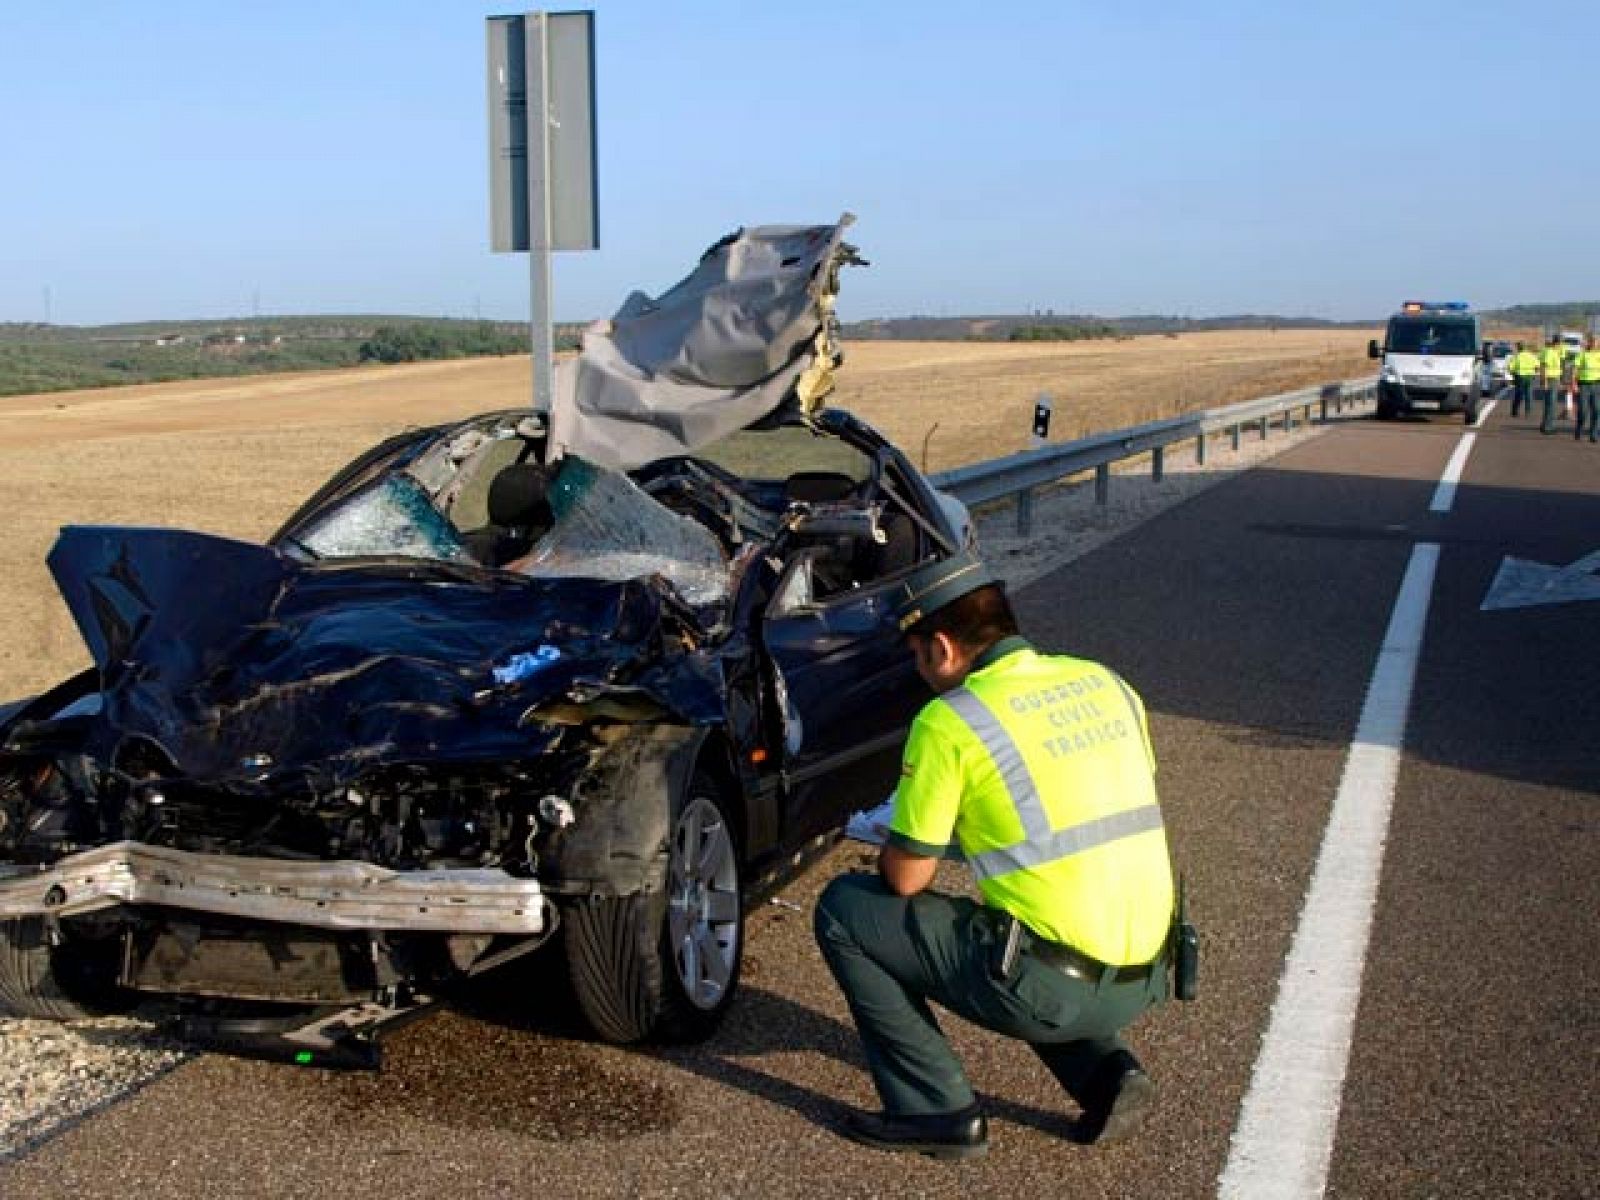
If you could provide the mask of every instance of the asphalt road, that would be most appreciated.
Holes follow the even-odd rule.
[[[1069,1141],[1069,1104],[1029,1052],[952,1020],[947,1024],[991,1113],[990,1156],[958,1165],[876,1154],[839,1139],[827,1127],[835,1103],[870,1104],[872,1092],[842,1003],[810,943],[810,906],[828,876],[869,860],[864,849],[846,845],[752,920],[744,992],[722,1033],[698,1048],[639,1054],[583,1041],[560,989],[536,970],[393,1036],[381,1075],[343,1075],[205,1055],[0,1169],[2,1197],[417,1196],[1214,1196],[1401,576],[1418,541],[1440,548],[1364,974],[1331,982],[1360,1001],[1333,1141],[1325,1193],[1342,1197],[1593,1197],[1600,1174],[1600,964],[1592,945],[1600,898],[1600,600],[1485,611],[1480,607],[1506,555],[1555,566],[1600,549],[1600,447],[1539,434],[1500,405],[1478,433],[1451,511],[1429,512],[1437,481],[1465,432],[1458,419],[1349,421],[1117,539],[1023,592],[1019,608],[1036,642],[1111,662],[1141,690],[1151,710],[1171,839],[1204,935],[1201,1000],[1150,1014],[1132,1033],[1161,1090],[1159,1105],[1138,1140],[1102,1150]]]

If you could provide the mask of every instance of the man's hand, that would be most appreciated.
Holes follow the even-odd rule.
[[[892,892],[900,896],[909,897],[925,890],[933,881],[938,865],[938,859],[913,854],[893,844],[886,844],[881,848],[878,862],[879,873]]]

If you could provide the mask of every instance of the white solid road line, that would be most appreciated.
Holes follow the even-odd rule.
[[[1407,718],[1439,554],[1438,544],[1422,543],[1414,547],[1378,657],[1269,1022],[1217,1191],[1226,1200],[1314,1200],[1325,1192],[1362,975]]]

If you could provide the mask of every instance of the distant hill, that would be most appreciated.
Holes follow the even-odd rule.
[[[129,323],[99,326],[68,326],[34,323],[0,323],[0,396],[204,377],[358,366],[366,362],[390,362],[527,352],[529,330],[524,322],[375,315],[283,316]],[[1378,327],[1386,315],[1352,322],[1253,313],[1196,318],[1167,315],[1101,316],[1047,313],[881,318],[844,323],[843,337],[858,340],[981,341],[1073,341],[1219,330],[1349,328]],[[1482,312],[1490,326],[1521,328],[1552,327],[1587,329],[1590,317],[1600,317],[1600,300],[1519,305]],[[576,349],[584,324],[567,323],[555,327],[556,349]]]
[[[199,378],[359,366],[368,362],[386,363],[524,353],[529,349],[526,323],[376,315],[235,318],[223,320],[163,321],[88,327],[25,323],[0,324],[0,396]],[[579,326],[556,326],[557,349],[576,346]]]
[[[1569,302],[1523,304],[1501,309],[1485,311],[1483,315],[1491,323],[1520,328],[1542,328],[1551,327],[1582,330],[1588,330],[1590,318],[1600,316],[1600,301],[1573,301]]]
[[[1378,324],[1377,320],[1341,322],[1312,318],[1246,314],[1201,318],[1158,315],[1139,315],[1123,317],[1048,313],[1044,314],[945,317],[916,316],[867,320],[843,324],[842,333],[846,338],[864,340],[933,340],[1023,341],[1118,337],[1217,330],[1363,327]]]

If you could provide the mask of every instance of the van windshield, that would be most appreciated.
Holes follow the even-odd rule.
[[[1477,349],[1474,323],[1469,320],[1451,320],[1422,317],[1395,318],[1389,321],[1386,349],[1390,353],[1449,355],[1476,355]]]

